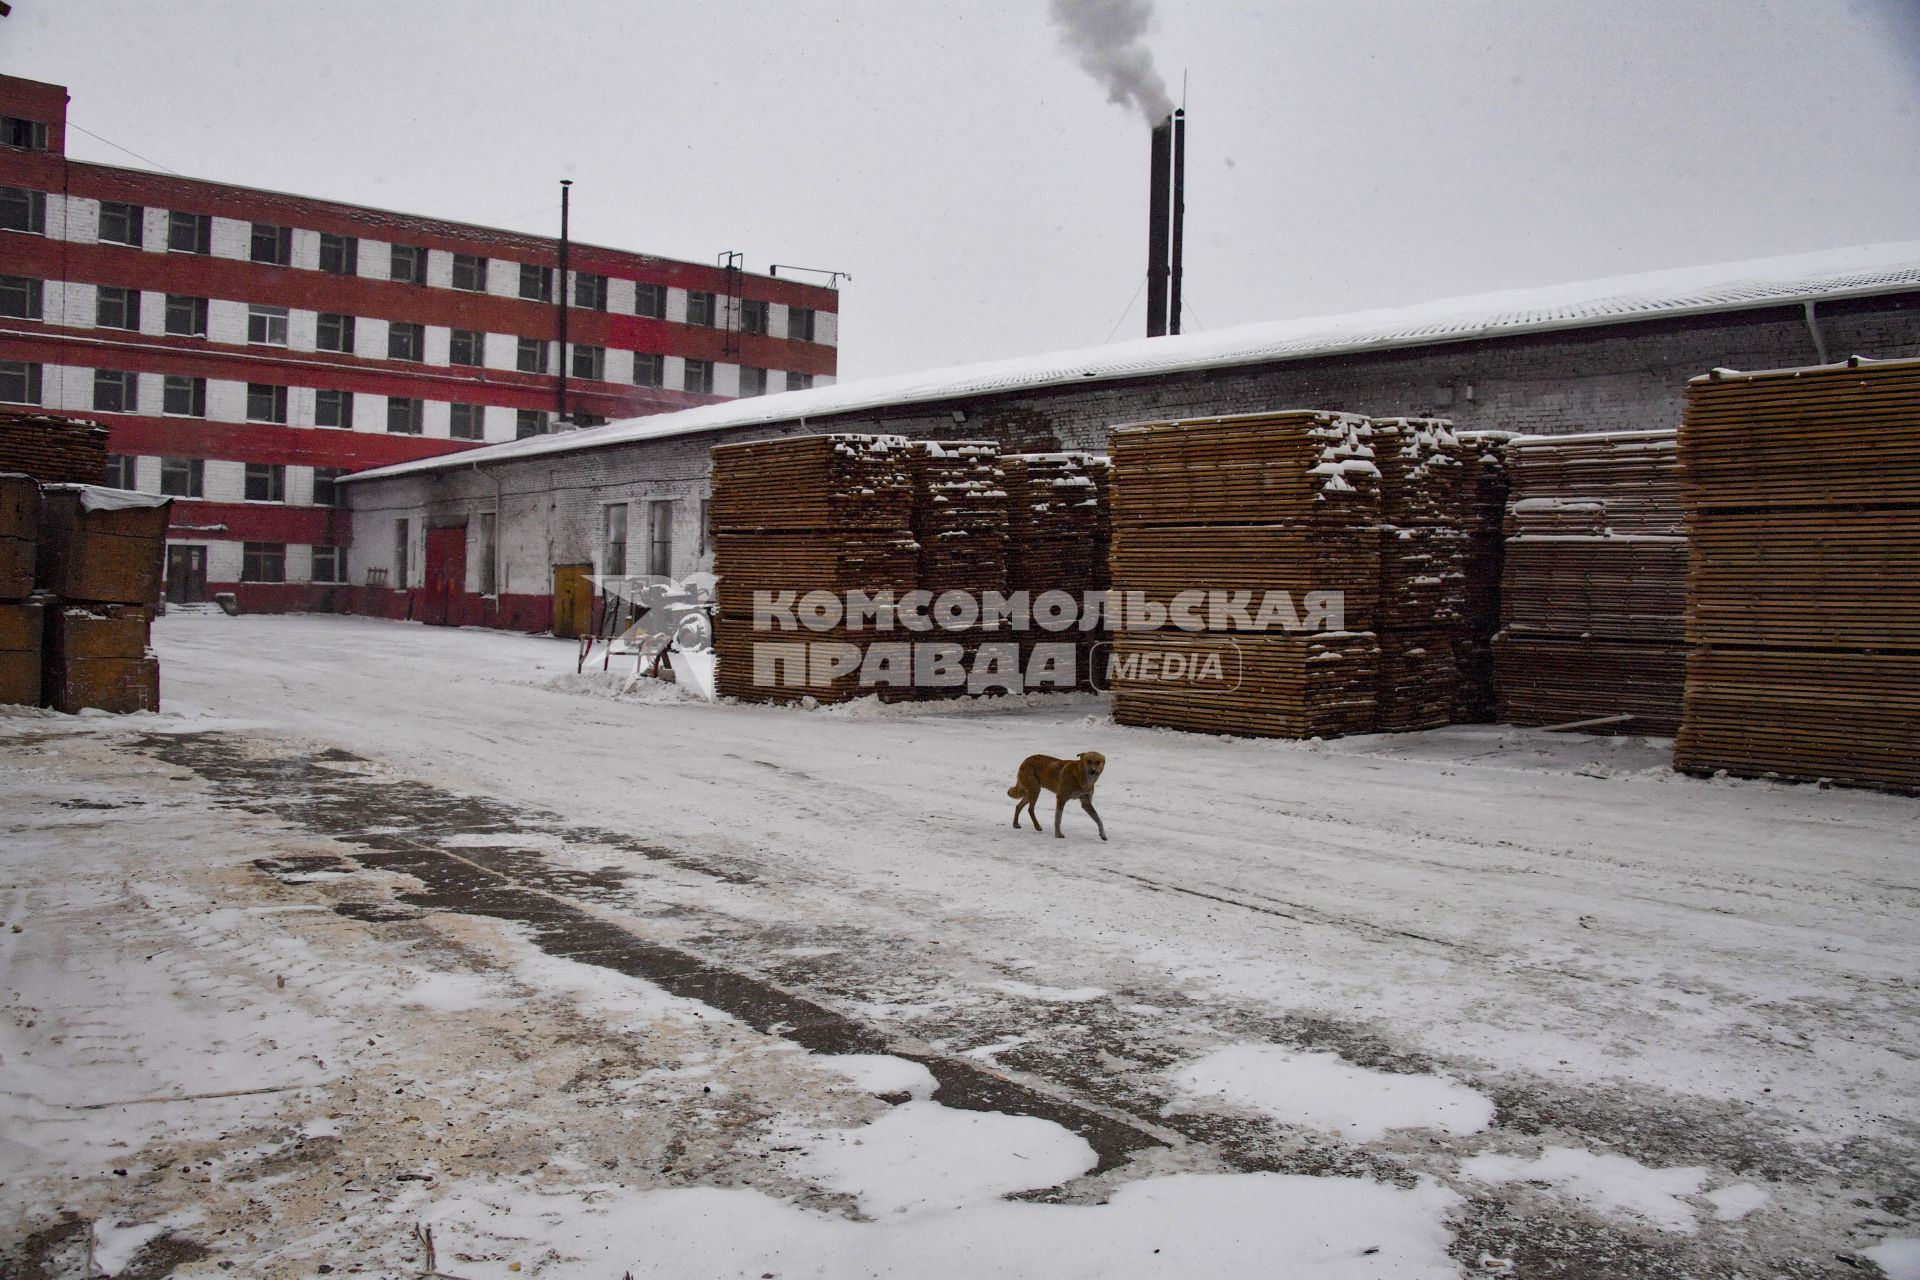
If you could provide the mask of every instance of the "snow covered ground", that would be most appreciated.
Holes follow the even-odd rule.
[[[157,624],[166,713],[122,718],[0,711],[0,990],[0,1275],[417,1275],[492,1276],[1729,1276],[1920,1275],[1915,974],[1920,802],[1875,794],[1672,775],[1663,743],[1474,727],[1310,745],[1226,740],[1112,726],[1099,699],[814,711],[691,703],[664,685],[618,696],[619,676],[576,675],[571,643],[358,619],[173,616]],[[1012,767],[1027,753],[1104,751],[1106,844],[1076,810],[1061,840],[1010,826]]]

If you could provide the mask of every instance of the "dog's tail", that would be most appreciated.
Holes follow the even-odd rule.
[[[1009,788],[1006,794],[1011,798],[1017,798],[1021,797],[1023,793],[1018,785]]]

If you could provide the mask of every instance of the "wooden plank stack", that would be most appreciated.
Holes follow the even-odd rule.
[[[1495,431],[1457,432],[1460,467],[1459,513],[1465,535],[1463,624],[1452,640],[1459,682],[1453,720],[1463,723],[1487,723],[1497,719],[1492,641],[1500,626],[1500,589],[1504,556],[1504,520],[1509,484],[1503,449],[1514,433]]]
[[[1276,412],[1122,427],[1112,433],[1112,592],[1164,604],[1185,590],[1246,592],[1256,607],[1268,590],[1290,592],[1297,607],[1308,590],[1345,592],[1345,630],[1333,632],[1258,630],[1206,614],[1204,630],[1181,629],[1167,622],[1152,630],[1136,619],[1114,639],[1113,715],[1120,723],[1252,736],[1309,737],[1365,732],[1373,727],[1381,651],[1370,629],[1380,583],[1378,526],[1380,473],[1374,462],[1371,423],[1355,415],[1315,411]]]
[[[1465,637],[1468,536],[1464,521],[1465,472],[1463,447],[1445,420],[1398,418],[1372,421],[1372,443],[1380,474],[1379,547],[1380,578],[1377,626],[1380,648],[1376,728],[1384,732],[1417,731],[1450,724],[1463,697],[1454,646]]]
[[[1840,365],[1749,374],[1720,372],[1690,381],[1680,437],[1680,475],[1689,539],[1685,716],[1676,744],[1675,767],[1694,772],[1718,771],[1920,791],[1920,361],[1853,362]]]
[[[714,570],[719,579],[715,640],[718,690],[722,695],[753,701],[842,701],[878,692],[884,697],[910,696],[912,690],[862,688],[858,671],[835,674],[809,664],[800,687],[767,679],[770,649],[756,674],[756,648],[761,645],[855,643],[907,639],[902,631],[771,631],[754,629],[752,591],[828,591],[843,600],[848,589],[904,595],[916,587],[919,553],[911,528],[913,485],[908,441],[898,436],[824,435],[717,446],[713,449],[712,516],[716,530]]]
[[[159,662],[150,645],[150,629],[162,588],[165,537],[170,517],[170,500],[71,483],[42,488],[37,563],[38,588],[54,597],[44,610],[42,697],[44,704],[69,714],[88,708],[123,713],[160,709]]]
[[[1679,728],[1686,545],[1680,510],[1675,434],[1669,430],[1556,437],[1522,437],[1507,442],[1504,453],[1510,484],[1501,598],[1503,627],[1493,644],[1500,719],[1523,725],[1561,724],[1626,716],[1632,718],[1594,726],[1595,731],[1665,735]]]
[[[40,706],[42,673],[43,603],[31,599],[35,581],[40,500],[38,483],[27,474],[0,473],[0,704]]]
[[[1009,531],[1008,493],[997,447],[991,441],[916,441],[909,456],[912,481],[911,529],[919,543],[918,586],[936,597],[955,589],[978,597],[988,591],[1006,591]]]
[[[1088,592],[1105,589],[1110,522],[1105,494],[1108,483],[1108,460],[1082,451],[1007,455],[999,459],[1008,498],[1007,591],[1026,592],[1032,602],[1050,592],[1064,592],[1082,607]],[[1076,685],[1092,688],[1093,669],[1109,637],[1106,629],[1047,631],[1035,624],[1019,636],[1023,669],[1039,644],[1074,644]]]

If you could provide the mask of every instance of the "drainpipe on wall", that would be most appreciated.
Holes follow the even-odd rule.
[[[1805,319],[1820,365],[1831,363],[1822,332],[1819,326],[1816,311],[1816,302],[1810,298],[1804,304]]]
[[[501,552],[501,544],[504,521],[504,499],[502,482],[497,473],[483,472],[476,461],[469,465],[476,476],[484,477],[492,482],[496,495],[495,518],[492,542],[492,552],[494,557],[495,579],[494,583],[496,602],[506,594],[506,568]]]

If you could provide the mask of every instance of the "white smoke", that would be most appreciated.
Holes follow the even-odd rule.
[[[1173,112],[1173,103],[1143,39],[1152,15],[1152,0],[1050,0],[1050,15],[1061,27],[1061,44],[1075,56],[1080,66],[1107,88],[1110,102],[1135,107],[1155,126]]]

